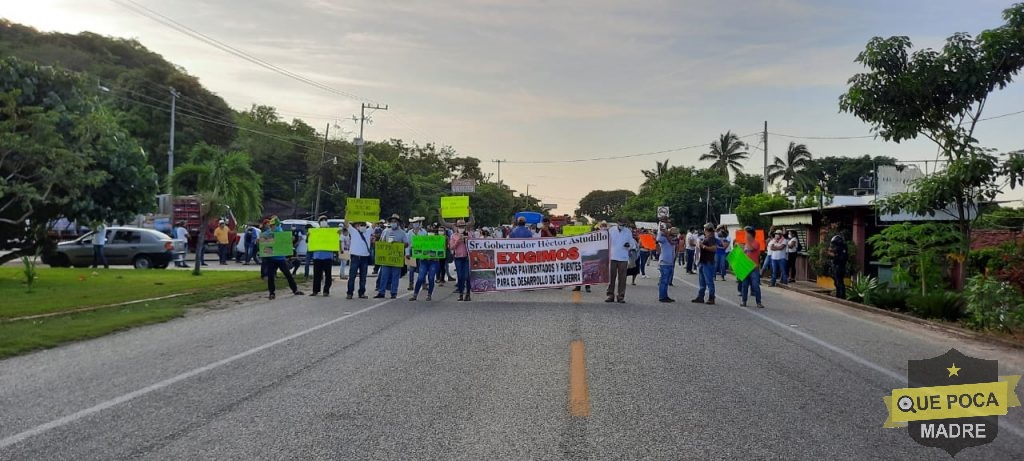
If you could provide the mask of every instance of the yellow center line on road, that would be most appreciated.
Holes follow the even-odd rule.
[[[572,416],[577,417],[586,417],[590,415],[590,406],[586,367],[585,352],[584,344],[582,340],[574,340],[570,345],[569,388],[569,411]]]

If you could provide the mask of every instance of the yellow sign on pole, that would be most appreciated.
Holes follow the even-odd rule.
[[[319,251],[338,252],[340,248],[339,231],[337,228],[314,228],[309,230],[308,247],[308,251]]]
[[[379,199],[347,198],[346,205],[346,222],[350,223],[363,222],[376,222],[380,217],[380,203]]]
[[[469,196],[448,196],[446,197],[441,197],[441,208],[442,218],[465,218],[469,217]]]

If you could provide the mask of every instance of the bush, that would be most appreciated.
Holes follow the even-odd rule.
[[[867,302],[878,287],[878,283],[877,278],[858,273],[852,280],[847,290],[847,299],[856,302]]]
[[[906,300],[906,304],[910,311],[921,318],[942,319],[950,321],[954,321],[962,317],[965,307],[965,301],[962,295],[956,292],[942,291],[935,291],[923,295],[919,294],[915,294],[911,296]]]
[[[965,325],[977,329],[1000,329],[1008,332],[1018,329],[1024,328],[1024,296],[1009,283],[995,278],[979,275],[969,279],[965,290],[967,303]]]
[[[883,286],[871,294],[867,301],[872,305],[883,309],[892,310],[907,310],[907,301],[910,296],[910,292],[902,289]]]

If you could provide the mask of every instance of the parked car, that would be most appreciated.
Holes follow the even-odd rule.
[[[319,228],[319,224],[317,221],[298,219],[288,219],[281,221],[282,231],[287,231],[304,230],[306,227],[308,225],[314,228]]]
[[[328,219],[327,222],[328,227],[335,228],[339,228],[344,226],[345,224],[345,219],[339,219],[335,218],[337,219]]]
[[[183,242],[173,240],[164,233],[151,229],[131,227],[107,227],[106,231],[107,241],[104,251],[109,265],[133,265],[136,269],[159,268],[167,268],[175,254],[185,251]],[[57,244],[56,251],[42,256],[43,263],[55,267],[87,267],[92,264],[93,254],[92,242],[95,232],[90,232],[77,239]]]

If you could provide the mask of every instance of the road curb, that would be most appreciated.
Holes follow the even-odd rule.
[[[891,311],[846,300],[836,298],[832,296],[790,286],[785,284],[778,285],[787,290],[808,296],[831,302],[838,305],[854,308],[869,313],[887,316],[893,318],[910,322],[944,331],[953,334],[977,340],[997,343],[1001,345],[1018,349],[1024,349],[1024,343],[989,335],[979,332],[909,315]]]

